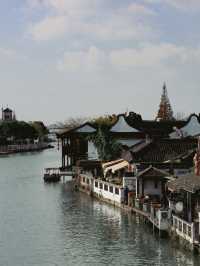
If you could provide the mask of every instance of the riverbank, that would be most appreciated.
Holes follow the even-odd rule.
[[[133,206],[130,203],[126,204],[116,202],[104,197],[100,196],[96,193],[93,192],[86,187],[81,186],[77,186],[75,185],[78,191],[79,191],[99,201],[107,204],[118,208],[122,210],[138,216],[146,223],[149,222],[147,223],[151,224],[152,228],[158,231],[160,236],[162,235],[166,236],[169,235],[167,231],[163,231],[158,229],[152,221],[150,213],[148,213]]]
[[[185,225],[182,220],[175,221],[178,219],[175,215],[169,216],[168,210],[156,210],[152,205],[149,212],[147,210],[146,205],[144,206],[137,204],[137,200],[130,200],[126,203],[122,202],[122,203],[117,202],[107,197],[107,198],[101,194],[95,193],[93,187],[90,185],[94,184],[97,185],[95,181],[91,182],[86,182],[86,185],[78,184],[81,179],[82,178],[78,178],[76,186],[78,190],[100,201],[108,204],[118,208],[129,213],[133,214],[141,220],[146,224],[149,224],[152,229],[152,232],[158,232],[159,237],[167,236],[169,241],[175,246],[182,249],[190,251],[194,253],[200,254],[200,247],[198,242],[194,241],[194,231],[193,227],[189,224]],[[182,230],[178,229],[181,225]]]
[[[54,146],[48,143],[36,143],[34,144],[20,144],[14,145],[0,146],[0,156],[3,155],[8,155],[18,153],[31,152],[35,151],[39,151],[51,148],[54,148]]]
[[[67,183],[47,184],[43,182],[42,175],[44,168],[59,164],[60,160],[60,152],[55,149],[48,149],[41,152],[37,153],[28,153],[24,155],[18,154],[6,157],[1,157],[0,162],[0,166],[1,170],[0,175],[0,208],[1,212],[0,227],[1,242],[0,255],[0,265],[11,266],[56,266],[54,265],[64,266],[68,265],[85,266],[91,265],[100,266],[110,265],[121,266],[161,265],[164,266],[192,266],[199,265],[200,258],[189,253],[173,247],[171,242],[164,238],[158,240],[152,233],[152,228],[139,221],[138,217],[95,199],[79,192],[74,192],[71,186],[71,182]]]

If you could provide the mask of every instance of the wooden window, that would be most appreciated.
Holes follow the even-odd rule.
[[[108,191],[108,185],[106,184],[104,184],[104,190],[107,191]]]
[[[112,194],[113,192],[113,186],[109,186],[109,190]]]
[[[183,233],[186,234],[187,234],[187,226],[184,222],[183,224]]]
[[[191,227],[192,226],[188,226],[188,235],[190,238],[192,234]]]
[[[182,231],[182,223],[183,222],[179,221],[178,225],[178,229],[181,233]]]
[[[177,221],[178,220],[174,218],[174,227],[177,228],[178,226],[177,222],[178,223]]]
[[[103,184],[101,183],[99,183],[99,188],[102,189],[103,189]]]
[[[85,177],[82,178],[83,183],[85,183]]]
[[[95,187],[99,188],[98,187],[98,183],[99,182],[95,181]]]
[[[115,188],[115,194],[119,195],[119,188]]]

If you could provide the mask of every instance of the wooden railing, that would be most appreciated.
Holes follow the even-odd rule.
[[[194,243],[194,225],[193,223],[189,223],[176,216],[173,215],[172,218],[172,225],[177,234],[179,235],[191,243]]]

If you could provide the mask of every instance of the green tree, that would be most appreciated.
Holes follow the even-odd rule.
[[[120,156],[121,148],[122,148],[120,143],[119,143],[114,139],[111,136],[109,132],[108,128],[103,127],[99,127],[96,133],[93,134],[88,137],[88,140],[93,142],[97,150],[100,160],[112,160],[117,158]]]
[[[115,123],[117,119],[117,117],[114,113],[113,115],[106,115],[97,117],[91,120],[90,122],[95,125],[98,126],[105,128],[105,127],[109,127]]]
[[[11,138],[13,139],[12,142],[20,140],[31,139],[33,140],[34,139],[38,137],[38,134],[34,127],[28,123],[27,123],[23,121],[8,121],[10,122],[5,121],[0,124],[0,138],[6,145],[7,139]]]
[[[43,138],[44,137],[48,134],[48,130],[46,126],[45,126],[43,122],[39,121],[35,121],[31,123],[31,125],[35,130],[36,131],[39,138]]]

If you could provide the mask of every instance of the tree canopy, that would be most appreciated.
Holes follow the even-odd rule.
[[[89,136],[87,140],[92,141],[96,148],[99,156],[99,159],[104,160],[111,160],[119,158],[121,151],[121,144],[117,142],[114,138],[113,139],[109,133],[109,132],[108,128],[100,126],[99,126],[98,130],[94,134]]]
[[[2,121],[0,124],[0,135],[1,143],[6,143],[8,139],[12,139],[12,141],[15,141],[28,139],[32,139],[32,140],[40,137],[48,133],[48,131],[47,129],[42,122],[37,122],[29,123],[22,121]]]

